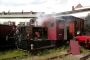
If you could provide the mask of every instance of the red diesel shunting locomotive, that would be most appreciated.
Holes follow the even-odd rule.
[[[77,36],[77,31],[81,31],[79,32],[82,33],[84,29],[84,20],[76,17],[70,16],[62,16],[60,17],[52,17],[44,18],[44,20],[42,24],[41,23],[41,27],[27,26],[22,26],[21,29],[21,33],[22,35],[20,40],[21,40],[17,46],[18,46],[18,48],[26,50],[31,50],[32,46],[33,48],[34,49],[38,49],[51,47],[60,46],[62,43],[63,40],[64,42],[69,40],[73,38],[75,36]],[[28,35],[30,36],[27,36]]]

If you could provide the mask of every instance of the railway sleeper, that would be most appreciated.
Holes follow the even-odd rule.
[[[7,58],[1,59],[4,60],[9,60],[19,58],[21,56],[25,56],[23,57],[29,56],[25,54],[25,55],[16,56]]]
[[[89,54],[85,56],[80,58],[80,60],[87,60],[90,56],[90,54]]]
[[[51,60],[55,59],[59,57],[62,58],[63,56],[67,56],[71,54],[72,53],[67,53],[62,55],[61,55],[48,58],[47,59],[47,60]]]

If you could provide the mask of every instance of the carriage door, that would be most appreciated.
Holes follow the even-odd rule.
[[[59,40],[63,40],[64,38],[64,22],[59,21],[58,24],[57,31],[58,29],[57,34],[57,39]]]
[[[58,29],[57,35],[58,33],[57,37],[58,35],[58,40],[67,40],[67,27],[65,21],[59,21],[58,24],[57,31]]]

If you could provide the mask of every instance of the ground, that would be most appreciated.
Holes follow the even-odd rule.
[[[51,60],[80,60],[80,58],[88,54],[82,54],[82,53],[78,55],[72,55],[72,54],[65,56],[61,56],[60,58],[60,55],[66,54],[67,52],[66,51],[62,51],[62,52],[55,53],[42,56],[32,56],[27,58],[29,59],[22,59],[25,60],[48,60],[48,58],[56,56],[59,56],[59,57],[58,57],[54,59]],[[90,60],[90,58],[88,59],[86,60]]]

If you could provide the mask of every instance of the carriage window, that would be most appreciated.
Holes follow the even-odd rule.
[[[20,22],[21,27],[22,26],[25,26],[25,22]]]
[[[54,27],[54,21],[52,20],[50,21],[49,22],[49,27]]]

